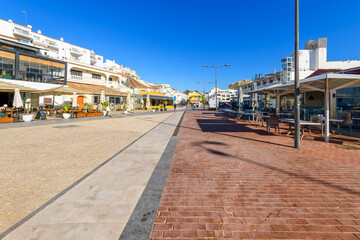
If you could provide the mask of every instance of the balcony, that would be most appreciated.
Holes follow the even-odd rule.
[[[32,39],[32,35],[31,37],[30,32],[29,30],[21,29],[23,28],[14,27],[13,31],[14,35],[20,36],[20,37],[28,39]]]
[[[78,56],[82,56],[82,55],[81,51],[75,48],[70,48],[70,53],[73,55]]]

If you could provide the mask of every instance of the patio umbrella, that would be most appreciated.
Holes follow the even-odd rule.
[[[101,90],[100,101],[102,103],[106,101],[105,92],[105,90]]]
[[[129,91],[127,96],[126,100],[127,98],[126,103],[126,108],[127,110],[131,110],[132,109],[131,96]]]
[[[146,108],[149,109],[151,104],[150,103],[150,96],[151,95],[147,94],[146,103]]]
[[[15,91],[14,96],[13,103],[13,107],[17,108],[21,108],[23,107],[23,103],[21,97],[20,92],[18,88],[15,88],[14,91]]]
[[[77,107],[78,103],[77,105],[77,96],[76,92],[73,93],[72,102],[72,107]]]

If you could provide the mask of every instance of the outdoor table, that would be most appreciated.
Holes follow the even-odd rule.
[[[251,112],[245,112],[241,115],[246,116],[248,116],[248,120],[250,123],[250,117],[254,116],[253,115],[253,113]],[[254,119],[253,118],[253,120],[254,120]]]
[[[302,140],[305,135],[305,126],[321,126],[321,123],[312,122],[308,121],[300,120],[300,126],[302,129],[301,138]],[[279,121],[290,124],[289,125],[289,130],[287,134],[287,135],[291,134],[295,134],[294,133],[291,129],[291,126],[294,125],[295,120],[293,119],[286,118],[284,119],[279,119]],[[311,129],[309,129],[309,134],[311,137]]]
[[[265,127],[264,123],[264,119],[267,118],[271,117],[267,115],[255,115],[256,118],[261,118],[261,124],[257,127]]]
[[[240,119],[240,118],[243,113],[242,111],[236,111],[229,109],[223,109],[224,116],[227,117],[228,117],[229,114],[234,114],[236,116],[235,119]]]
[[[346,120],[342,119],[329,119],[329,122],[333,122],[337,124],[337,128],[339,134],[340,131],[340,123],[344,122]],[[325,122],[326,118],[324,117],[322,117],[322,121]],[[332,125],[330,125],[330,131],[332,131]],[[335,133],[334,130],[333,132]]]
[[[278,113],[278,115],[279,115],[282,116],[280,115],[288,116],[292,116],[292,113]]]

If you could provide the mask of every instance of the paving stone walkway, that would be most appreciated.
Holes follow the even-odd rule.
[[[155,129],[150,130],[165,120],[176,125],[183,112],[168,112],[163,114],[152,114],[119,118],[110,118],[82,121],[71,121],[44,125],[5,129],[1,129],[2,138],[6,140],[0,147],[0,240],[3,232],[34,211],[82,177],[116,154],[125,147],[149,131],[136,145],[117,156],[91,176],[98,176],[97,181],[93,180],[90,186],[77,190],[71,195],[65,195],[54,204],[55,211],[40,220],[35,217],[10,234],[6,239],[116,239],[120,236],[121,230],[131,213],[132,206],[136,204],[136,198],[140,195],[170,138],[175,127],[171,125],[159,126]],[[104,233],[101,238],[97,238],[90,229],[85,232],[93,238],[85,237],[81,234],[86,228],[99,229],[98,234]],[[119,212],[124,217],[113,220],[110,216],[115,216]],[[109,205],[122,205],[115,210]],[[112,169],[101,175],[110,165]],[[79,224],[70,224],[75,222],[83,224],[81,229]],[[112,226],[116,226],[117,230],[112,232]],[[60,235],[67,231],[67,236]],[[106,238],[110,235],[116,238]]]
[[[210,238],[255,239],[360,239],[360,151],[341,148],[336,144],[310,140],[303,140],[301,149],[293,149],[293,138],[286,136],[266,135],[265,130],[244,121],[227,120],[210,112],[188,111],[185,116],[176,150],[154,224],[151,239],[206,239]]]

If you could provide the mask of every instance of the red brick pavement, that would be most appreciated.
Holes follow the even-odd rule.
[[[301,150],[292,148],[293,138],[286,136],[267,135],[264,130],[243,121],[237,123],[207,112],[193,111],[186,113],[170,171],[158,210],[150,239],[206,239],[210,238],[255,239],[360,239],[360,151],[340,148],[335,144],[308,140],[303,140]]]

